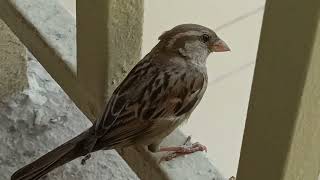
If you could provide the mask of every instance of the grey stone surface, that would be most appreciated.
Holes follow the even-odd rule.
[[[73,103],[56,83],[33,57],[28,54],[28,76],[29,88],[20,93],[8,98],[0,100],[0,179],[4,180],[8,179],[14,171],[39,157],[55,147],[78,134],[91,125],[84,115],[79,111]],[[71,180],[106,180],[110,179],[121,180],[131,180],[138,179],[128,166],[115,151],[101,151],[93,154],[91,159],[84,166],[80,165],[80,158],[68,164],[53,171],[43,179],[58,180],[62,180],[66,179]]]
[[[76,60],[76,23],[74,18],[63,8],[55,1],[29,0],[15,0],[11,2],[19,9],[19,12],[23,14],[23,16],[27,18],[41,36],[51,47],[55,48],[57,53],[63,60],[66,65],[74,72],[76,72],[77,63]]]

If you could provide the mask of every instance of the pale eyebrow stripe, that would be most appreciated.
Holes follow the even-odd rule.
[[[196,31],[186,31],[188,32],[184,32],[176,34],[168,43],[167,47],[170,47],[168,48],[172,47],[172,46],[176,41],[178,39],[183,36],[187,35],[190,36],[195,35],[195,36],[199,35],[198,36],[202,34],[202,32]]]

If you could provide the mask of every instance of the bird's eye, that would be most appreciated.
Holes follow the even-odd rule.
[[[201,36],[201,40],[206,43],[207,42],[210,40],[210,36],[208,34],[204,34]]]

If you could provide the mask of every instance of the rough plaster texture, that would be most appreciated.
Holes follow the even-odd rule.
[[[74,17],[70,16],[67,11],[63,8],[55,1],[28,0],[15,0],[11,2],[18,8],[20,13],[24,15],[36,29],[41,37],[46,42],[53,48],[55,49],[58,55],[63,60],[65,65],[72,70],[73,73],[75,73],[77,64],[76,59],[76,27]]]
[[[26,72],[26,62],[25,60],[26,50],[24,46],[10,30],[4,22],[0,18],[0,99],[3,97],[14,93],[20,91],[26,87],[27,87]]]
[[[62,7],[55,1],[29,0],[0,0],[0,6],[1,8],[0,15],[3,19],[24,44],[35,56],[38,60],[55,80],[64,90],[75,103],[88,117],[91,112],[87,105],[88,98],[87,93],[80,88],[76,78],[76,43],[76,28],[74,18]]]
[[[144,4],[144,0],[112,0],[110,6],[110,14],[109,27],[109,36],[110,40],[108,44],[110,60],[108,66],[108,78],[106,83],[107,87],[107,93],[106,91],[107,98],[112,93],[114,89],[122,80],[125,76],[140,59],[141,48],[142,44],[142,35]]]
[[[76,3],[77,11],[77,56],[78,60],[77,69],[77,79],[80,84],[82,89],[86,89],[90,97],[87,104],[95,117],[99,116],[105,103],[104,99],[110,95],[115,87],[123,78],[128,71],[140,58],[142,36],[143,4],[143,0],[112,0],[110,1],[80,1]],[[93,10],[97,13],[92,13]]]
[[[62,143],[78,134],[85,129],[91,124],[81,112],[76,107],[73,103],[56,83],[32,56],[28,56],[28,76],[29,88],[18,94],[12,97],[9,97],[0,101],[0,180],[8,179],[13,172],[19,168]],[[88,160],[85,166],[80,165],[80,160],[78,159],[66,165],[55,170],[43,179],[58,180],[68,179],[69,180],[104,180],[108,179],[123,180],[131,180],[138,179],[132,171],[115,151],[101,151],[93,154],[92,159]]]

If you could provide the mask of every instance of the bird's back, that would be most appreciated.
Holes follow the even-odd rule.
[[[179,56],[166,60],[166,56],[162,54],[161,56],[147,56],[134,67],[123,81],[114,92],[106,107],[105,113],[95,126],[98,135],[101,136],[100,140],[101,146],[111,146],[109,147],[129,145],[137,143],[137,138],[140,142],[141,137],[152,141],[152,137],[158,137],[166,136],[188,117],[201,99],[206,88],[207,82],[206,68],[173,58],[180,58]]]

